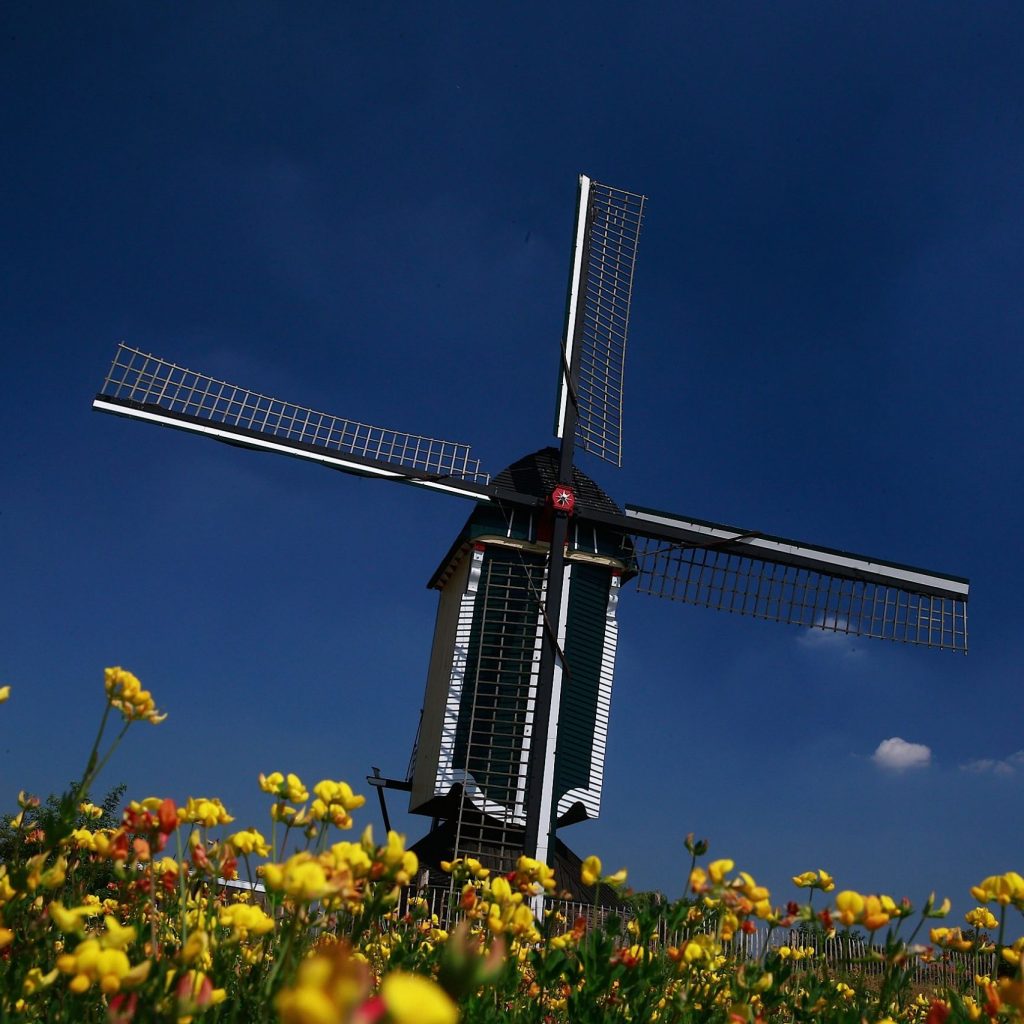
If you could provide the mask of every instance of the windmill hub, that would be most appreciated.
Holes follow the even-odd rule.
[[[551,493],[549,500],[555,511],[567,515],[571,515],[574,513],[576,501],[575,493],[572,487],[559,483]]]

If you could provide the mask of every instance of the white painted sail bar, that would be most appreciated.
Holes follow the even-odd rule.
[[[884,562],[868,557],[816,547],[805,543],[748,533],[732,528],[684,518],[667,513],[627,506],[625,511],[628,518],[653,525],[682,530],[707,538],[709,545],[733,543],[749,551],[749,557],[791,564],[809,565],[824,574],[839,573],[853,575],[861,574],[888,582],[893,586],[909,590],[922,589],[933,592],[941,592],[961,600],[967,600],[969,588],[968,581],[923,570]]]
[[[577,322],[581,314],[580,301],[580,289],[585,243],[585,237],[591,180],[587,175],[579,175],[579,194],[570,283],[565,330],[562,346],[562,363],[559,376],[560,381],[555,436],[563,438],[567,408],[571,400],[570,391],[569,372],[573,364],[574,344]]]
[[[220,426],[212,426],[193,422],[174,414],[153,412],[113,402],[99,396],[92,401],[95,410],[182,430],[234,445],[299,458],[346,472],[414,484],[480,502],[488,502],[492,500],[488,495],[479,491],[459,487],[456,482],[444,483],[416,477],[365,462],[348,460],[327,452],[314,450]]]
[[[392,479],[403,479],[405,474],[342,459],[322,453],[317,453],[288,444],[262,437],[257,437],[227,428],[210,426],[191,422],[174,415],[157,413],[133,408],[105,400],[98,396],[92,403],[95,410],[138,419],[192,432],[218,440],[319,462],[344,470],[362,473]]]
[[[574,438],[581,448],[618,467],[622,461],[623,382],[632,290],[645,197],[580,176],[579,196],[566,315],[555,429],[557,437],[563,438],[571,418],[569,404],[574,402],[575,416]]]

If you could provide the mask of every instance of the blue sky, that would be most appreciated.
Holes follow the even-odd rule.
[[[170,715],[159,729],[138,727],[101,781],[141,795],[220,795],[241,823],[267,823],[259,771],[362,780],[372,765],[402,775],[416,729],[436,605],[425,584],[470,510],[467,504],[92,413],[89,405],[119,340],[253,389],[366,421],[471,443],[492,473],[549,441],[577,173],[650,196],[639,256],[626,380],[625,468],[583,465],[617,499],[971,577],[969,657],[826,636],[624,594],[603,817],[562,833],[572,847],[630,867],[635,885],[680,892],[684,834],[695,830],[788,900],[790,874],[820,865],[846,886],[922,899],[932,887],[969,910],[968,886],[989,873],[1024,868],[1020,554],[1024,178],[1024,15],[1016,4],[431,5],[223,5],[7,5],[1,27],[0,345],[5,386],[0,504],[0,679],[14,688],[3,715],[0,797],[10,807],[19,788],[55,791],[79,772],[100,710],[102,667],[119,663],[138,673]],[[886,769],[872,755],[893,737],[918,746],[916,768]],[[400,814],[393,816],[415,838],[429,822]]]

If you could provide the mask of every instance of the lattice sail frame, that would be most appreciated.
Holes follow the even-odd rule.
[[[962,652],[967,650],[967,599],[948,595],[923,593],[879,581],[846,578],[803,566],[754,558],[710,547],[696,547],[670,543],[660,539],[639,537],[636,542],[637,592],[709,608],[831,632],[889,640]]]
[[[96,403],[102,407],[102,397],[160,410],[198,422],[218,424],[253,435],[276,438],[330,452],[342,452],[371,461],[486,485],[490,476],[482,470],[469,445],[378,427],[269,397],[189,369],[120,343]]]
[[[558,409],[556,415],[556,436],[563,437],[566,405],[575,399],[577,415],[575,438],[581,448],[614,465],[621,466],[624,367],[633,282],[645,197],[593,181],[582,175],[577,223],[577,234],[570,287]]]

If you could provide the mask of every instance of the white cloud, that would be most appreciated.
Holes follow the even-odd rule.
[[[881,742],[872,756],[872,760],[880,767],[895,771],[901,771],[927,767],[931,760],[931,749],[925,745],[906,741],[899,737],[892,737]]]
[[[803,648],[813,650],[831,650],[842,653],[846,657],[855,657],[861,655],[861,650],[855,643],[855,635],[849,632],[848,622],[845,618],[828,615],[814,626],[804,629],[797,639],[797,643]]]
[[[971,760],[960,765],[961,770],[980,774],[987,773],[1004,776],[1011,776],[1024,771],[1024,750],[1020,750],[1004,759],[998,759],[984,758]]]

